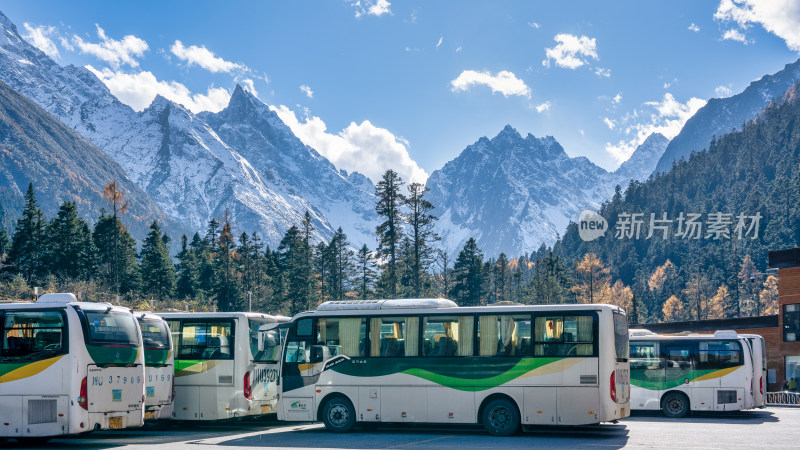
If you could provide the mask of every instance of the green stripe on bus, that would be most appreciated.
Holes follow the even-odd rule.
[[[631,370],[631,384],[638,387],[650,390],[664,390],[674,388],[686,383],[687,378],[690,382],[699,381],[703,381],[722,377],[743,366],[738,366],[733,368],[717,369],[695,370],[689,371],[681,375],[676,375],[667,379],[662,375],[664,370],[634,369]],[[646,377],[646,373],[659,373],[659,377],[651,378]]]
[[[501,361],[477,357],[469,358],[433,358],[429,360],[379,359],[369,359],[367,363],[360,364],[346,363],[337,365],[332,368],[335,372],[358,377],[371,377],[402,373],[421,378],[443,386],[465,391],[480,391],[500,386],[539,368],[566,358],[505,358]]]
[[[105,346],[85,345],[93,361],[97,364],[131,364],[135,363],[140,349],[138,347],[116,346]]]
[[[160,350],[162,349],[145,349],[145,360],[146,366],[152,366],[165,364],[169,358],[170,350],[168,349]]]

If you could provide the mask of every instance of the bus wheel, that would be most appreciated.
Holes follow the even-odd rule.
[[[484,426],[489,434],[496,436],[508,436],[514,434],[518,430],[520,423],[520,417],[516,407],[512,402],[506,399],[500,398],[491,401],[484,409],[482,418]]]
[[[665,396],[662,401],[662,411],[667,417],[674,418],[681,418],[687,415],[689,411],[689,403],[688,399],[683,393],[673,392]]]
[[[326,402],[323,411],[322,417],[324,424],[329,431],[340,433],[349,432],[354,426],[356,422],[356,418],[354,408],[352,404],[347,398],[341,397],[334,397]]]

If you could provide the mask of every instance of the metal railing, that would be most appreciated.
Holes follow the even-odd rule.
[[[800,406],[800,392],[783,391],[779,392],[766,392],[766,403],[769,405],[796,405]]]

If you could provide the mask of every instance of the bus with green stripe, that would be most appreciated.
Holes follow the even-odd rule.
[[[135,315],[142,334],[145,362],[145,420],[171,419],[173,410],[174,380],[174,357],[172,339],[166,322],[159,316],[151,312],[136,312]]]
[[[630,415],[627,317],[622,309],[611,305],[497,306],[461,307],[445,299],[331,301],[323,303],[316,310],[295,315],[290,323],[279,326],[287,329],[282,356],[278,419],[288,421],[322,421],[330,432],[347,432],[357,425],[387,423],[482,424],[492,435],[510,435],[522,427],[596,424],[615,421]]]
[[[275,413],[277,398],[277,382],[280,339],[273,339],[260,329],[266,325],[288,321],[288,317],[242,312],[212,312],[204,313],[182,312],[158,312],[160,316],[167,322],[174,346],[174,394],[172,419],[192,421],[212,421]]]
[[[630,333],[631,406],[635,410],[660,410],[668,417],[676,418],[683,417],[693,411],[735,411],[754,408],[755,404],[754,381],[755,371],[752,358],[751,346],[747,339],[733,331],[718,331],[713,334],[661,335],[645,330],[635,329]]]
[[[0,305],[0,436],[25,441],[43,441],[56,436],[76,434],[101,429],[117,429],[142,426],[144,417],[144,358],[141,334],[131,310],[106,303],[79,302],[72,293],[42,294],[35,303],[13,303]]]

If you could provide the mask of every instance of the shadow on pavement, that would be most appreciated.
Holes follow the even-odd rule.
[[[665,417],[661,411],[632,411],[630,417],[623,420],[621,423],[625,421],[646,420],[651,420],[675,422],[685,421],[696,422],[700,421],[718,423],[726,423],[748,425],[757,425],[762,423],[779,422],[779,419],[768,409],[759,409],[755,410],[718,412],[692,412],[684,418],[676,419]]]

